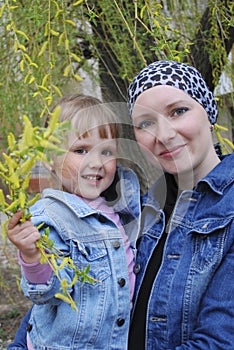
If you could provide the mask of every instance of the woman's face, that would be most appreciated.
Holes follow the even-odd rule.
[[[132,116],[136,138],[142,149],[153,164],[159,163],[163,170],[174,175],[179,174],[193,173],[197,180],[205,175],[217,164],[218,160],[214,150],[208,117],[204,108],[186,93],[176,88],[170,86],[163,85],[156,86],[145,91],[137,98],[134,106]]]

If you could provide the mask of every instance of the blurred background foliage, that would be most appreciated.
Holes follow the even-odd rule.
[[[163,0],[159,1],[141,0],[124,1],[120,0],[77,1],[55,0],[0,0],[0,101],[1,143],[4,148],[6,136],[10,131],[16,135],[22,132],[22,117],[25,113],[35,125],[43,124],[48,109],[64,94],[78,92],[88,92],[108,102],[125,102],[128,84],[137,72],[147,64],[158,59],[172,59],[192,64],[201,71],[211,90],[217,87],[222,72],[226,71],[226,80],[233,82],[233,62],[227,59],[233,49],[234,35],[234,5],[232,0],[223,1],[219,0]],[[221,114],[220,123],[229,129],[226,138],[233,139],[233,89],[230,88],[217,96]]]

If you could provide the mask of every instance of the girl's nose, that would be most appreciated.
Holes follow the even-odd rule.
[[[87,160],[88,164],[90,168],[98,168],[98,169],[102,167],[103,166],[103,162],[101,154],[97,152],[90,152],[90,153]]]

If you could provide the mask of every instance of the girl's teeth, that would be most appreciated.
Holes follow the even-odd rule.
[[[96,180],[99,178],[96,176],[85,176],[86,179],[92,180]]]

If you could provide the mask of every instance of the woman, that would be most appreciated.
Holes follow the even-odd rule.
[[[144,226],[140,240],[135,268],[137,275],[134,305],[129,340],[129,349],[139,350],[222,349],[233,349],[234,337],[234,227],[233,219],[234,215],[234,154],[229,155],[220,160],[214,149],[211,132],[216,121],[218,113],[215,100],[199,72],[191,66],[171,61],[160,61],[151,64],[140,72],[134,79],[129,88],[129,105],[137,141],[149,160],[163,169],[165,175],[151,188],[143,203]],[[160,212],[155,200],[160,203]]]

